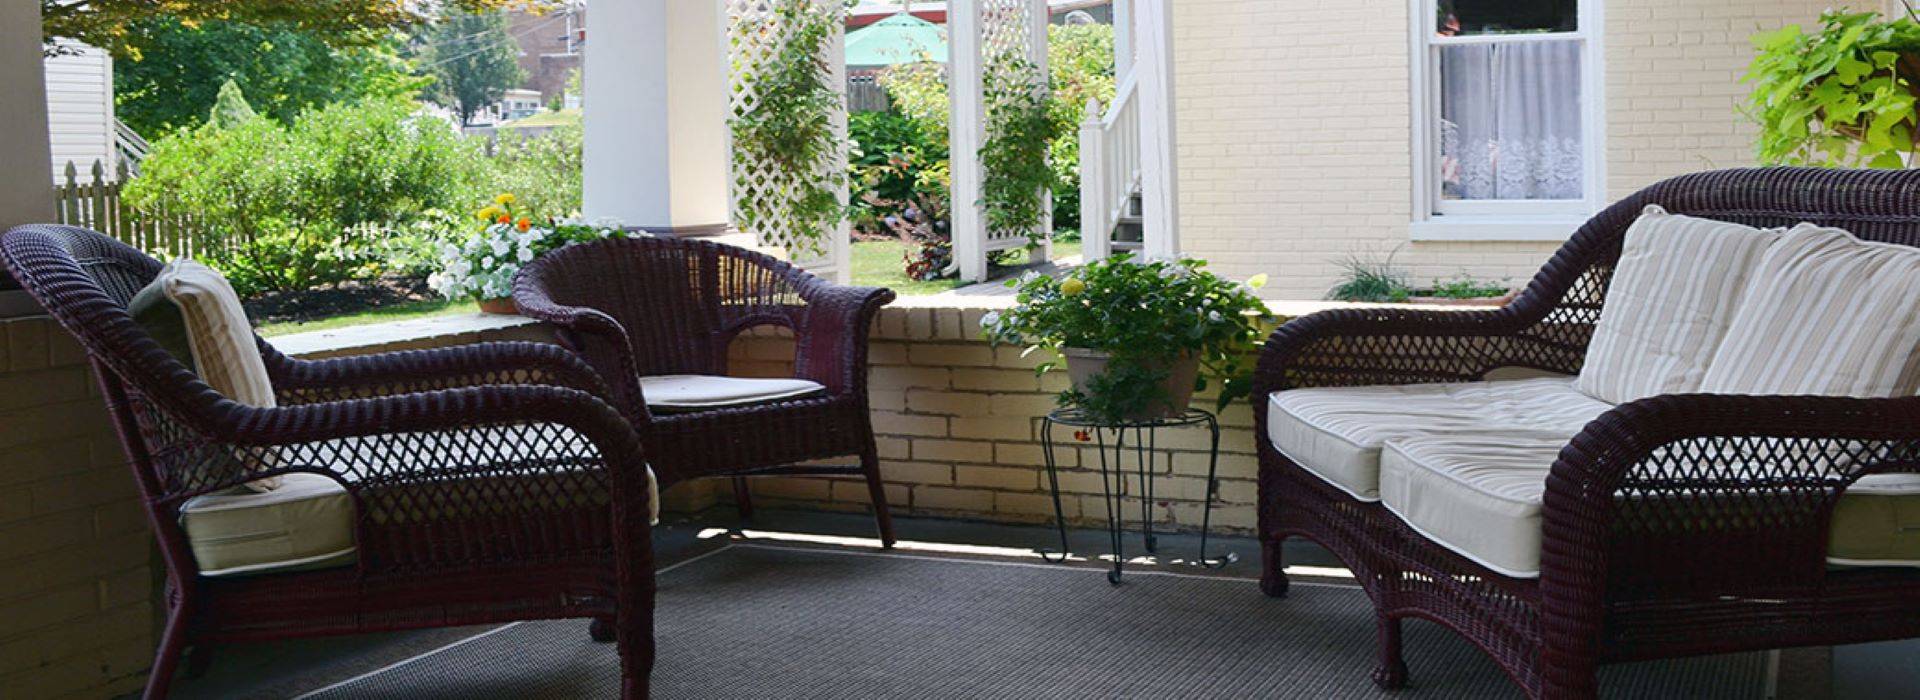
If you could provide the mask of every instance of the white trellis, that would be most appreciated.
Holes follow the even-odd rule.
[[[844,284],[850,281],[850,224],[843,219],[826,232],[807,231],[795,222],[763,217],[747,222],[738,214],[744,205],[762,211],[791,204],[802,194],[796,185],[809,180],[828,178],[843,182],[848,167],[844,51],[845,3],[841,0],[722,0],[726,9],[725,40],[728,64],[729,119],[741,117],[765,108],[757,88],[758,76],[776,60],[793,36],[780,12],[798,2],[803,11],[817,13],[814,18],[827,19],[835,27],[818,60],[832,73],[827,79],[838,95],[832,119],[837,147],[833,155],[806,172],[791,172],[775,163],[732,158],[729,179],[733,218],[743,231],[752,235],[757,246]],[[839,204],[845,209],[848,194],[845,187],[838,187]]]
[[[963,278],[972,281],[986,280],[990,253],[1021,247],[1029,241],[1025,232],[988,230],[980,203],[984,176],[979,151],[987,138],[986,86],[989,80],[999,85],[1012,80],[1031,80],[1034,91],[1047,91],[1047,35],[1049,14],[1047,0],[955,0],[949,3],[950,66],[950,162],[952,185],[952,230],[953,252]],[[1025,75],[1009,57],[1023,58],[1035,69]],[[1043,260],[1050,255],[1049,242],[1033,252],[1036,259]],[[1051,213],[1041,222],[1041,231],[1051,237]]]

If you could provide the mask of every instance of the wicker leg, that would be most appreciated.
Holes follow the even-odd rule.
[[[735,477],[732,479],[737,511],[742,520],[751,520],[754,514],[749,482],[745,477]]]
[[[595,642],[604,643],[613,642],[616,638],[615,619],[611,616],[593,617],[589,626],[590,638]]]
[[[877,451],[870,447],[861,457],[862,467],[869,489],[870,497],[883,547],[890,549],[894,547],[896,540],[890,511],[885,494],[884,484],[880,475]]]
[[[1289,585],[1288,579],[1284,573],[1283,540],[1269,537],[1262,540],[1262,574],[1260,585],[1262,592],[1271,597],[1280,598],[1286,595]]]
[[[1408,679],[1408,671],[1402,656],[1402,644],[1401,619],[1379,614],[1377,618],[1377,639],[1380,665],[1373,670],[1372,679],[1377,686],[1385,690],[1395,690],[1405,686]]]
[[[166,624],[153,666],[150,671],[143,698],[147,700],[161,700],[167,697],[174,674],[186,645],[186,633],[187,616],[184,610],[176,608]]]
[[[638,600],[631,599],[621,606],[621,612],[614,625],[617,633],[617,643],[621,666],[621,697],[625,700],[645,700],[650,694],[649,681],[655,655],[652,625],[651,591],[641,594],[627,594]]]

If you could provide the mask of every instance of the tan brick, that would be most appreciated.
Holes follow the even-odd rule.
[[[931,367],[874,367],[870,369],[869,380],[870,386],[880,389],[898,389],[921,388],[946,389],[951,386],[952,371],[945,368]]]
[[[973,462],[988,462],[992,460],[992,443],[985,442],[927,439],[915,439],[912,445],[913,458],[918,461]]]
[[[994,492],[980,489],[964,489],[930,486],[924,486],[913,489],[913,509],[920,510],[962,511],[976,513],[989,513],[993,511]]]
[[[1035,392],[1039,390],[1041,382],[1031,371],[995,369],[958,369],[952,373],[952,383],[956,389],[1005,392]]]
[[[7,346],[8,368],[13,372],[48,368],[50,358],[49,337],[51,322],[43,318],[30,318],[7,322]]]
[[[906,400],[906,390],[895,388],[880,389],[870,387],[868,395],[869,409],[883,411],[905,411],[907,407]]]
[[[996,393],[990,395],[990,406],[988,412],[995,416],[1024,417],[1032,418],[1044,416],[1059,407],[1055,395],[1035,393]]]
[[[1030,352],[1024,347],[1003,345],[994,348],[994,365],[998,367],[1032,370],[1042,363],[1058,360],[1056,354],[1047,350],[1034,350]]]
[[[959,309],[955,308],[939,308],[934,310],[935,338],[951,340],[959,340],[967,338],[962,333],[962,321]]]
[[[993,467],[976,465],[960,465],[955,468],[956,484],[963,487],[977,487],[1016,491],[1031,491],[1037,489],[1039,484],[1039,472],[1032,468]]]
[[[751,490],[756,497],[763,496],[786,499],[801,500],[814,500],[825,501],[830,499],[830,481],[825,479],[805,478],[758,478],[750,480]]]
[[[968,344],[938,344],[927,343],[911,345],[908,352],[911,363],[920,366],[959,367],[989,367],[994,365],[994,352],[989,346],[980,343]]]
[[[883,481],[907,484],[953,485],[953,464],[897,461],[882,462],[880,469]]]
[[[995,442],[995,464],[1007,466],[1044,466],[1046,457],[1044,447],[1038,443],[1020,442]],[[1079,452],[1076,447],[1056,447],[1054,454],[1057,467],[1068,468],[1079,466]]]
[[[875,441],[876,451],[881,460],[902,460],[907,458],[910,453],[910,442],[904,438],[882,437],[876,437]]]
[[[903,365],[908,364],[908,352],[906,344],[897,342],[871,342],[869,346],[869,365]]]
[[[911,340],[931,340],[936,338],[932,309],[920,308],[903,310],[905,318],[905,337]]]
[[[1003,440],[1032,440],[1034,435],[1034,420],[1030,418],[1009,418],[960,416],[951,419],[950,431],[953,437]]]
[[[989,411],[989,395],[977,393],[959,393],[916,389],[907,391],[906,400],[908,409],[914,412],[954,416],[963,415],[983,415]]]
[[[871,505],[871,498],[868,485],[864,481],[850,480],[836,480],[831,483],[831,496],[833,501],[852,504]],[[910,501],[910,491],[907,486],[896,484],[882,484],[890,510],[906,508]]]
[[[870,416],[875,434],[893,435],[943,437],[947,435],[947,418],[939,416],[929,416],[874,410]]]

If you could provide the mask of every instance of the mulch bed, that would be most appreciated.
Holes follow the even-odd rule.
[[[330,286],[294,292],[270,292],[245,300],[243,304],[249,316],[259,323],[304,322],[374,308],[438,299],[428,286],[425,277],[393,276],[371,280],[346,282]]]

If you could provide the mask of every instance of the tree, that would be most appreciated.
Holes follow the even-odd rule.
[[[227,129],[259,117],[245,99],[243,92],[234,81],[228,80],[222,84],[213,107],[210,111],[207,123],[214,128]]]
[[[189,25],[220,20],[304,32],[337,46],[363,45],[380,39],[383,30],[406,29],[429,19],[424,13],[434,4],[403,0],[150,0],[39,0],[43,35],[51,52],[56,38],[69,38],[110,51],[116,59],[134,56],[126,40],[135,24],[158,15],[170,15]],[[446,5],[472,11],[509,8],[542,11],[558,4],[555,0],[449,0]]]
[[[473,114],[501,99],[505,92],[526,78],[517,61],[518,48],[508,31],[508,23],[504,13],[496,11],[474,12],[451,9],[436,22],[428,33],[428,44],[423,54],[427,69],[436,79],[432,93],[434,101],[454,111],[463,127],[469,123]]]
[[[224,83],[233,82],[257,112],[285,124],[305,110],[345,100],[411,95],[427,85],[398,57],[398,39],[390,33],[352,45],[335,46],[308,31],[230,21],[191,22],[181,17],[162,16],[141,19],[128,26],[122,39],[129,56],[116,61],[113,72],[117,115],[139,132],[152,136],[201,124]]]

